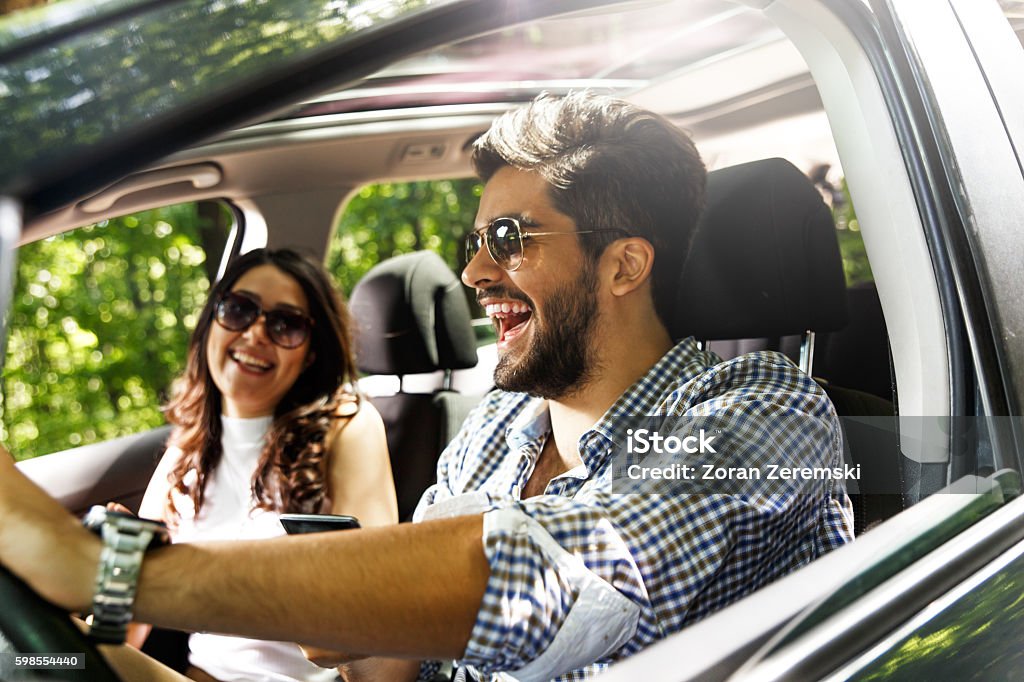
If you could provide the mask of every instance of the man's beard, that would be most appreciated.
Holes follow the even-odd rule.
[[[537,307],[527,300],[534,312],[531,344],[513,359],[510,352],[500,358],[494,372],[494,384],[504,391],[519,392],[547,399],[559,399],[575,394],[589,382],[595,369],[591,353],[592,332],[597,320],[596,268],[588,261],[575,281],[557,288],[544,302],[544,323],[540,324],[536,314]]]

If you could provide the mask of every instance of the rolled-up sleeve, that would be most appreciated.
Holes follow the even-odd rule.
[[[641,608],[606,579],[593,572],[579,555],[567,551],[530,512],[558,525],[556,521],[538,510],[542,505],[517,505],[493,510],[484,515],[484,550],[491,568],[491,575],[463,661],[485,672],[508,671],[518,680],[544,680],[607,657],[634,636]],[[630,553],[607,522],[589,528],[589,541],[595,551],[600,551],[609,565],[624,562],[622,574],[634,592],[642,587],[636,567],[631,565]]]

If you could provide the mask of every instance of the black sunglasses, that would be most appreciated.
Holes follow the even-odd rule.
[[[503,217],[492,221],[487,225],[466,235],[464,256],[467,266],[486,243],[488,253],[497,265],[507,271],[515,271],[521,266],[525,259],[523,243],[526,239],[538,236],[575,235],[615,232],[628,234],[625,230],[617,229],[580,230],[571,232],[540,232],[524,230],[519,220],[515,218]]]
[[[255,323],[261,316],[265,318],[265,327],[268,338],[277,345],[287,349],[293,349],[302,345],[309,337],[314,323],[313,319],[301,312],[292,310],[276,308],[265,312],[259,301],[244,292],[232,291],[223,295],[215,308],[215,320],[225,329],[235,332],[243,331]]]

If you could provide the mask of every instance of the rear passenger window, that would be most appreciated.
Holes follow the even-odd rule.
[[[2,440],[21,460],[151,429],[164,423],[161,407],[173,378],[183,370],[188,339],[216,272],[233,222],[232,212],[220,202],[193,202],[141,212],[94,224],[20,247],[2,385]]]
[[[436,251],[456,274],[461,272],[462,262],[463,237],[472,228],[482,191],[482,184],[476,179],[384,183],[365,186],[349,200],[335,228],[326,257],[326,265],[347,297],[361,277],[374,265],[393,256],[424,250]],[[495,342],[493,326],[485,319],[475,326],[478,342],[483,345]],[[475,317],[484,318],[471,290],[467,288],[466,293]]]

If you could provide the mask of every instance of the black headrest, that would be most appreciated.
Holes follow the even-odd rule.
[[[358,368],[365,373],[399,375],[431,372],[440,369],[462,369],[475,366],[477,361],[476,346],[469,307],[462,285],[440,256],[427,250],[392,258],[376,265],[356,284],[349,304],[356,322],[356,349]]]
[[[848,316],[843,269],[831,213],[816,189],[796,167],[778,157],[713,171],[708,175],[707,203],[681,276],[669,331],[675,339],[692,335],[701,340],[733,339],[831,331],[844,327]]]

